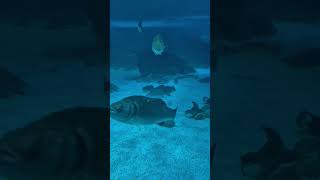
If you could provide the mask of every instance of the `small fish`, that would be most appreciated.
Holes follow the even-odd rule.
[[[191,109],[185,111],[185,115],[190,118],[197,120],[203,120],[207,118],[210,118],[210,98],[206,97],[204,97],[203,100],[204,106],[200,108],[198,104],[196,102],[192,102],[193,106]]]
[[[172,92],[176,91],[175,87],[171,86],[160,85],[160,86],[155,87],[151,85],[150,85],[143,87],[143,91],[147,93],[147,96],[160,97],[166,96],[170,96]]]
[[[153,51],[155,55],[162,55],[166,48],[167,47],[164,42],[163,37],[159,34],[158,34],[153,38],[152,47],[152,51]]]
[[[167,106],[165,102],[161,99],[154,98],[150,98],[145,96],[130,96],[125,98],[110,105],[110,114],[112,118],[118,121],[129,124],[133,124],[137,125],[140,124],[144,125],[157,124],[161,126],[168,127],[174,127],[175,125],[174,120],[176,115],[177,109],[172,109]]]
[[[142,22],[143,24],[142,19],[140,19],[138,23],[137,29],[139,30],[137,31],[141,33],[143,30]]]

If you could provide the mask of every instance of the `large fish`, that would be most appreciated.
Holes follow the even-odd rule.
[[[109,140],[107,137],[107,108],[81,107],[75,107],[66,109],[61,111],[48,114],[39,120],[23,127],[12,131],[4,135],[0,140],[0,176],[12,180],[80,180],[98,180],[107,179],[106,174],[108,166],[108,151],[107,144]]]
[[[143,125],[152,124],[157,124],[161,126],[168,127],[174,127],[175,125],[174,119],[175,119],[177,109],[172,109],[167,106],[165,102],[161,99],[155,98],[151,98],[144,96],[130,96],[125,98],[110,105],[110,116],[115,120],[129,124],[145,124]]]

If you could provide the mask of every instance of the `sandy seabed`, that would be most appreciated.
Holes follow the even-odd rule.
[[[178,109],[175,120],[177,125],[173,128],[165,128],[157,125],[137,126],[124,124],[111,119],[111,155],[111,180],[131,179],[148,180],[152,179],[159,180],[165,179],[198,180],[210,180],[210,123],[209,119],[198,121],[186,118],[183,112],[192,106],[192,100],[202,105],[202,98],[209,95],[209,83],[200,83],[192,78],[179,81],[178,85],[175,85],[176,91],[170,96],[163,98],[169,107]],[[119,91],[111,94],[111,103],[131,95],[144,95],[142,88],[150,83],[137,83],[129,78],[137,75],[136,70],[127,71],[111,70],[111,81],[119,87]],[[199,73],[204,74],[210,71],[202,68]],[[172,81],[167,85],[173,85]]]

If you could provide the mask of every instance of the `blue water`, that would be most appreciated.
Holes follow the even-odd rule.
[[[60,47],[69,50],[75,47],[86,47],[95,46],[94,35],[89,27],[71,27],[67,29],[53,30],[46,28],[41,25],[31,25],[24,27],[4,24],[0,24],[0,31],[3,42],[7,42],[5,45],[1,44],[1,58],[0,67],[6,68],[20,78],[27,82],[29,86],[27,88],[24,96],[16,96],[5,99],[0,99],[0,111],[1,115],[0,128],[0,136],[9,131],[26,125],[41,118],[49,113],[62,110],[66,108],[77,106],[86,106],[93,107],[100,106],[105,107],[107,104],[105,100],[105,95],[103,91],[103,85],[105,73],[105,68],[100,66],[90,67],[85,66],[80,62],[82,58],[76,60],[72,60],[67,58],[56,58],[43,55],[42,52]],[[21,179],[29,180],[31,177],[21,177]]]
[[[285,143],[289,148],[293,147],[297,139],[297,129],[295,119],[298,112],[305,110],[311,111],[316,114],[320,114],[319,103],[320,100],[319,95],[320,88],[319,83],[320,77],[320,71],[319,67],[308,69],[290,68],[280,60],[282,56],[259,54],[252,52],[235,54],[230,56],[220,57],[219,60],[217,71],[214,75],[214,116],[212,136],[213,135],[218,147],[215,155],[214,170],[214,179],[233,180],[248,180],[249,178],[242,176],[240,168],[240,156],[246,153],[258,150],[265,142],[265,138],[261,126],[271,127],[277,130],[283,138]],[[320,41],[318,30],[320,26],[316,25],[312,25],[288,23],[277,24],[278,33],[270,40],[280,44],[284,55],[293,54],[309,47],[319,47]]]
[[[162,98],[170,108],[178,108],[177,114],[175,118],[176,126],[173,128],[166,128],[156,125],[128,125],[117,121],[111,118],[110,149],[110,157],[111,164],[110,171],[112,180],[129,179],[149,180],[153,179],[157,180],[161,179],[202,180],[210,180],[210,120],[208,119],[197,121],[187,118],[183,112],[192,107],[192,100],[202,105],[202,98],[210,96],[210,83],[201,83],[194,79],[181,79],[178,84],[174,84],[173,79],[169,81],[166,85],[175,86],[176,91],[169,96]],[[168,40],[168,49],[173,53],[184,59],[195,62],[200,61],[205,62],[196,68],[196,75],[203,77],[210,75],[209,62],[209,51],[201,49],[201,52],[197,51],[197,47],[192,50],[193,41],[187,41],[180,36],[170,37],[170,34],[182,34],[198,41],[209,44],[209,18],[200,16],[198,17],[186,17],[163,19],[149,21],[145,21],[144,32],[138,33],[136,25],[138,21],[111,21],[111,44],[117,44],[117,48],[111,49],[111,64],[110,81],[119,87],[119,91],[111,94],[110,99],[111,103],[132,95],[145,95],[142,90],[143,86],[150,85],[156,86],[161,85],[155,82],[148,83],[135,81],[133,77],[138,77],[139,73],[135,65],[136,61],[134,53],[147,49],[151,50],[152,37],[159,32],[164,32],[169,35]],[[125,64],[132,64],[131,68],[127,69]],[[206,53],[206,57],[196,55]]]

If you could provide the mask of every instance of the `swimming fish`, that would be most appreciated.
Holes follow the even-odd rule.
[[[162,85],[155,87],[153,85],[150,85],[143,87],[143,91],[147,93],[147,96],[161,97],[166,96],[170,96],[172,92],[176,91],[175,87],[171,86],[166,86]]]
[[[74,179],[93,180],[101,180],[106,179],[106,168],[108,168],[107,160],[109,159],[107,151],[107,146],[109,139],[107,136],[107,125],[106,118],[109,111],[105,108],[95,107],[75,107],[65,109],[61,111],[50,113],[36,121],[21,128],[6,133],[0,140],[0,177],[4,177],[10,180],[35,180],[39,179],[46,180],[69,180]]]
[[[273,175],[275,172],[282,164],[289,163],[295,160],[294,153],[286,148],[284,144],[280,135],[274,129],[270,128],[263,128],[264,132],[267,139],[267,141],[258,151],[254,152],[249,152],[241,156],[241,171],[243,176],[249,177],[255,179],[266,179]]]
[[[115,102],[110,105],[110,114],[112,118],[118,121],[129,124],[136,124],[134,125],[140,124],[144,125],[157,124],[161,126],[168,127],[174,127],[175,125],[174,119],[176,115],[177,109],[172,109],[167,106],[165,102],[161,99],[155,98],[151,98],[144,96],[129,96],[119,101]]]
[[[143,29],[142,24],[142,19],[140,19],[138,23],[137,30],[138,28],[138,32],[142,32]]]
[[[158,34],[153,38],[152,47],[152,51],[153,51],[155,55],[163,55],[161,54],[165,51],[166,45],[164,43],[163,37],[159,34]]]
[[[185,115],[190,118],[192,118],[196,120],[203,120],[207,118],[210,118],[210,98],[206,97],[204,97],[203,100],[204,106],[200,108],[198,104],[196,102],[192,102],[193,106],[191,109],[185,111]]]

